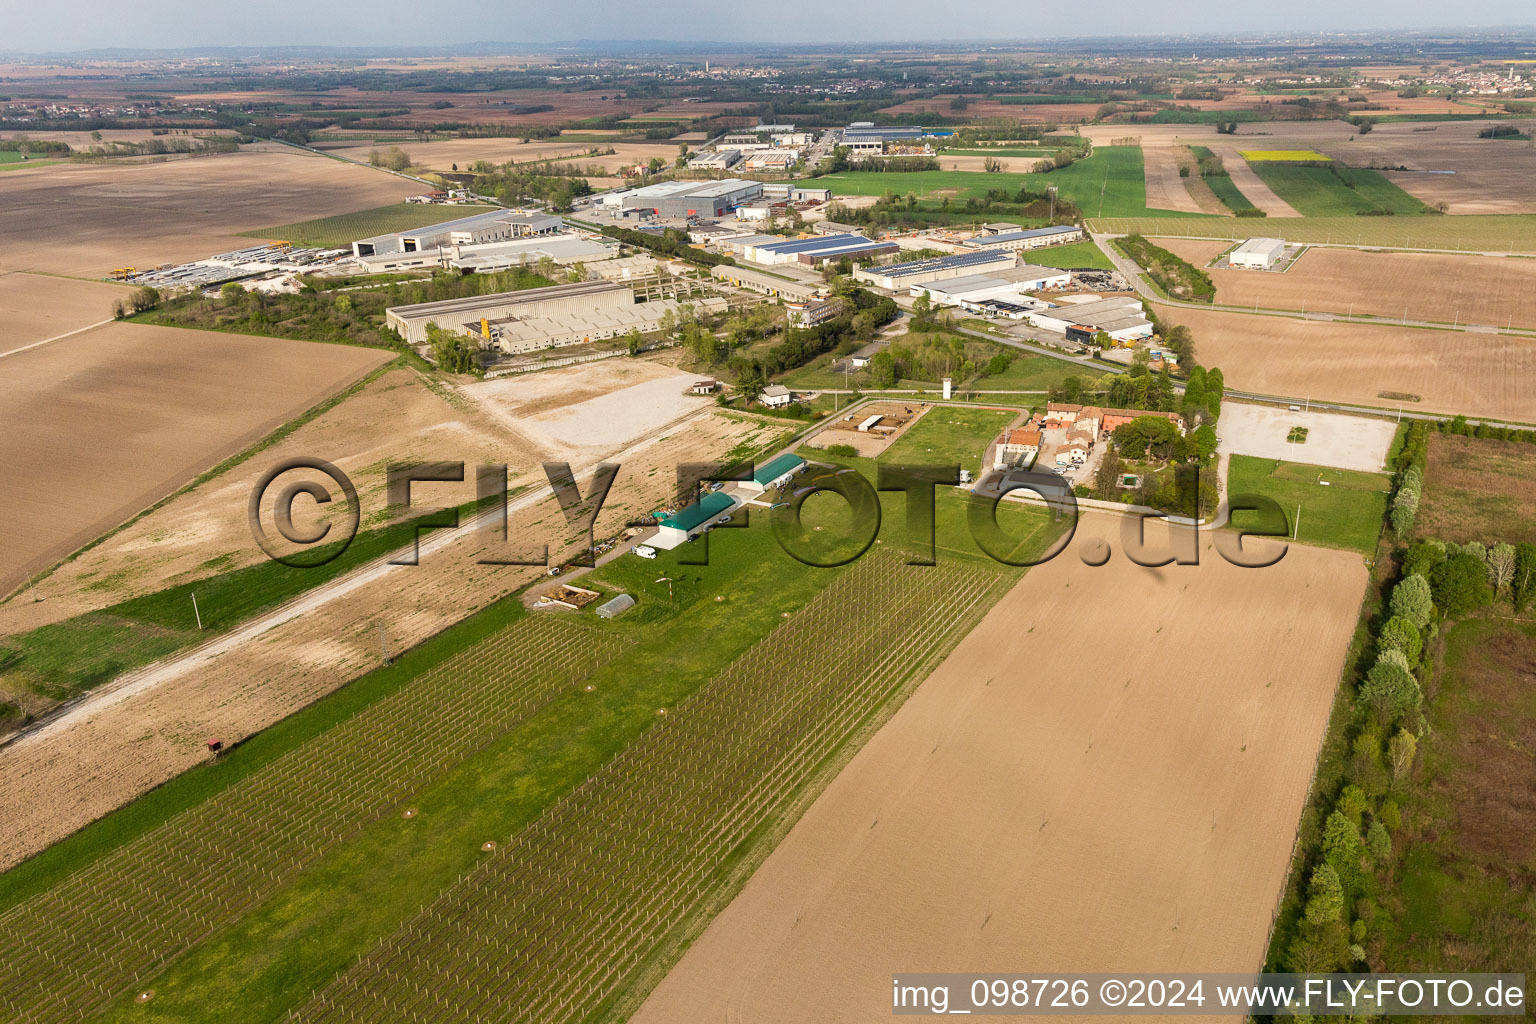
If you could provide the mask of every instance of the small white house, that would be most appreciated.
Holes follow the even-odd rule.
[[[771,407],[786,407],[793,402],[794,396],[788,388],[782,385],[770,385],[762,390],[759,399],[762,404]]]

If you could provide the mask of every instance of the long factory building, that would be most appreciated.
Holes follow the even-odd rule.
[[[855,280],[889,290],[904,290],[920,284],[980,273],[996,268],[1012,268],[1018,260],[1012,251],[990,251],[984,250],[921,260],[856,269],[854,273]]]
[[[357,257],[395,253],[409,253],[452,245],[469,245],[499,242],[560,233],[565,229],[561,216],[497,209],[413,230],[371,237],[352,242],[353,255]]]
[[[749,261],[768,266],[791,263],[798,263],[816,266],[828,261],[849,258],[869,257],[897,252],[899,247],[892,243],[877,242],[859,234],[837,234],[795,239],[780,239],[746,247],[744,254]]]
[[[662,217],[720,218],[742,204],[763,197],[763,187],[761,182],[728,178],[714,181],[665,181],[630,189],[615,190],[597,197],[597,204],[613,212],[656,215]]]

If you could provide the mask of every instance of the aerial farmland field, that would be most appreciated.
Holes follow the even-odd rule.
[[[1227,218],[1170,218],[1153,216],[1091,219],[1089,226],[1093,231],[1120,234],[1139,233],[1147,237],[1179,236],[1239,240],[1259,234],[1283,237],[1288,241],[1350,244],[1394,248],[1439,249],[1458,252],[1536,252],[1536,215],[1472,215],[1467,216],[1363,217],[1356,216],[1267,218],[1261,221]]]
[[[401,231],[407,231],[485,212],[494,208],[481,205],[432,205],[400,203],[366,210],[289,224],[283,224],[242,232],[250,237],[286,242],[297,245],[324,247],[342,247],[357,239]]]
[[[1497,328],[1536,327],[1536,259],[1428,253],[1370,251],[1314,246],[1283,273],[1257,273],[1228,269],[1208,270],[1217,288],[1217,303],[1270,309],[1309,310],[1434,322],[1484,325]],[[1158,239],[1158,244],[1202,268],[1230,244],[1225,242],[1184,239]]]
[[[7,357],[0,381],[9,425],[0,435],[4,461],[19,475],[6,490],[2,508],[14,531],[0,570],[0,590],[8,592],[22,581],[118,523],[391,357],[377,350],[113,323],[70,341]],[[72,468],[66,475],[50,471],[61,464]]]
[[[1228,387],[1240,390],[1394,409],[1398,407],[1453,415],[1475,409],[1483,415],[1526,424],[1536,420],[1536,341],[1518,337],[1373,324],[1353,324],[1161,306],[1159,315],[1193,330],[1201,360],[1224,369]]]
[[[1201,564],[1147,572],[1121,556],[1119,519],[1089,515],[1066,555],[1028,572],[826,790],[733,902],[704,932],[633,1019],[638,1024],[731,1017],[743,1022],[888,1020],[891,965],[920,964],[932,971],[1011,971],[1020,963],[1049,964],[1054,971],[1169,970],[1190,963],[1234,971],[1262,956],[1274,903],[1287,869],[1292,829],[1307,788],[1367,572],[1356,554],[1293,546],[1278,566],[1259,572],[1231,567],[1202,541]],[[1120,626],[1096,643],[1067,643],[1055,626],[1088,605]],[[1104,538],[1117,550],[1107,567],[1089,568],[1075,554],[1087,537]]]

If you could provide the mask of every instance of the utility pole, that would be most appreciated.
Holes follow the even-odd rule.
[[[195,591],[191,595],[191,599],[197,624],[199,631],[203,628],[195,596]]]
[[[387,667],[391,662],[388,652],[385,626],[381,623],[379,629],[379,636],[381,652],[381,661]]]

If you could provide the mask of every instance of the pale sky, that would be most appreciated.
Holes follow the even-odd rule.
[[[1238,4],[1229,0],[1097,0],[1087,7],[1040,0],[575,0],[555,4],[525,0],[468,0],[438,5],[412,0],[71,0],[61,3],[0,0],[0,52],[37,52],[108,48],[172,48],[251,45],[432,46],[477,42],[538,43],[573,40],[660,40],[782,43],[986,39],[1003,41],[1081,36],[1343,31],[1393,31],[1446,25],[1479,28],[1536,23],[1530,0],[1461,0],[1450,7],[1438,0],[1286,0]]]

